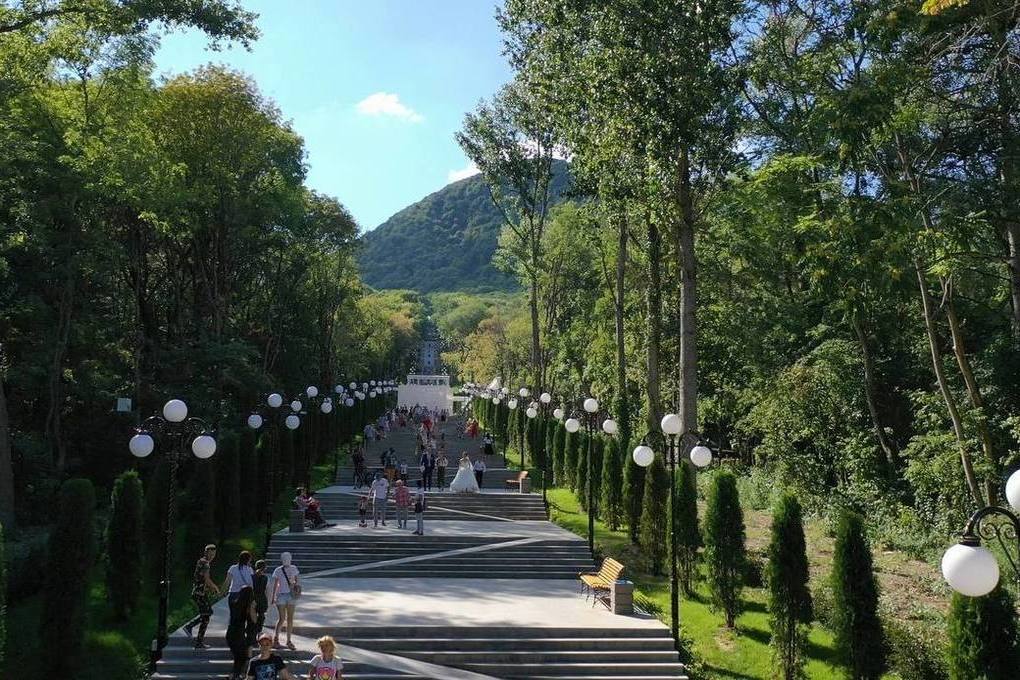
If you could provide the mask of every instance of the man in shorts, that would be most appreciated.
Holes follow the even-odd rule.
[[[198,624],[198,633],[194,643],[195,649],[207,649],[208,647],[204,642],[205,634],[213,611],[209,596],[210,591],[219,596],[219,589],[210,577],[210,571],[211,563],[215,557],[217,548],[214,544],[210,544],[205,547],[203,556],[197,561],[193,577],[193,585],[191,596],[198,610],[197,616],[184,626],[183,630],[188,638],[192,638],[194,626]]]

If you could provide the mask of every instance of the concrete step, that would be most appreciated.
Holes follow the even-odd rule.
[[[470,663],[459,665],[460,668],[504,679],[517,678],[533,678],[540,673],[545,676],[559,678],[566,676],[577,678],[590,678],[592,673],[604,676],[608,670],[612,672],[611,678],[632,678],[636,676],[646,676],[650,673],[662,674],[671,672],[676,674],[668,677],[683,677],[684,666],[678,662],[672,663],[613,663],[608,669],[604,663],[523,663]]]
[[[555,664],[599,664],[616,666],[621,663],[632,664],[659,664],[676,662],[677,655],[674,649],[662,651],[632,650],[551,650],[533,649],[511,650],[496,648],[488,650],[468,651],[445,650],[441,651],[413,651],[403,650],[401,654],[418,660],[441,665],[464,666],[477,663],[492,664],[524,664],[528,663]]]
[[[295,635],[317,638],[326,635],[331,635],[338,640],[347,639],[506,639],[543,641],[550,638],[563,639],[662,639],[671,640],[670,630],[666,627],[644,628],[540,627],[468,626],[388,626],[380,627],[346,626],[327,627],[315,626],[301,626],[295,623]]]
[[[391,638],[348,638],[343,641],[347,645],[385,652],[393,650],[434,652],[435,651],[482,651],[499,649],[503,646],[516,644],[520,641],[511,638],[431,638],[413,639]],[[553,651],[583,651],[588,650],[611,651],[616,650],[673,652],[672,638],[666,637],[634,638],[605,638],[601,637],[575,638],[541,638],[541,649]],[[514,629],[503,629],[508,634],[512,634]],[[528,640],[529,645],[534,641]]]

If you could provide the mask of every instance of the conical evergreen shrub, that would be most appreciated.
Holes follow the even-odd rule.
[[[217,503],[215,479],[215,463],[213,459],[199,460],[195,459],[186,494],[187,501],[182,513],[184,521],[185,554],[189,556],[201,554],[205,545],[216,542],[218,532],[217,515]]]
[[[4,536],[3,525],[0,523],[0,667],[3,667],[5,655],[6,643],[6,629],[7,611],[6,603],[7,585],[6,564],[4,552]]]
[[[872,555],[861,516],[852,512],[845,512],[840,517],[837,528],[831,579],[833,598],[833,627],[837,654],[853,680],[874,680],[881,676],[885,668],[886,647],[882,627],[877,611],[879,592],[872,565]]]
[[[645,484],[646,469],[638,465],[633,460],[632,451],[628,450],[623,452],[625,460],[624,473],[623,502],[626,522],[630,539],[635,544],[639,543]]]
[[[810,623],[812,615],[812,602],[808,583],[809,575],[801,507],[794,495],[786,494],[779,499],[773,511],[766,575],[770,624],[772,635],[771,641],[779,673],[784,680],[797,680],[802,677],[804,660],[803,651],[807,636],[806,626]]]
[[[142,483],[136,471],[126,471],[116,479],[112,488],[106,536],[106,592],[117,620],[124,621],[135,610],[141,593],[143,565],[143,525],[142,521],[143,499]]]
[[[553,476],[555,486],[560,487],[566,486],[565,473],[565,452],[567,432],[561,423],[554,423],[553,450]]]
[[[640,526],[640,545],[642,553],[647,561],[649,571],[656,575],[662,574],[667,561],[667,518],[664,513],[668,506],[669,477],[661,457],[657,455],[646,471]]]
[[[258,499],[262,497],[259,492],[259,481],[260,469],[256,442],[258,438],[268,438],[269,434],[265,432],[258,433],[247,427],[241,433],[239,444],[239,484],[240,516],[241,526],[248,526],[258,520]]]
[[[948,659],[951,680],[1009,680],[1020,676],[1020,660],[1018,656],[1016,615],[1013,601],[1008,591],[1000,586],[984,597],[970,597],[953,593],[948,619],[948,634],[949,642]]]
[[[709,586],[714,606],[723,611],[727,628],[734,628],[736,617],[741,611],[741,597],[746,566],[745,529],[735,478],[729,471],[723,470],[714,475],[708,498],[704,529],[705,555]]]
[[[588,478],[589,439],[586,433],[582,434],[579,430],[578,435],[578,453],[574,475],[575,483],[575,494],[582,509],[587,510]]]
[[[164,525],[167,508],[167,491],[169,479],[170,463],[166,456],[160,456],[146,481],[144,495],[143,540],[145,547],[143,551],[144,561],[144,575],[145,585],[149,591],[155,591],[162,577],[162,559],[165,541],[165,529]],[[171,563],[175,556],[171,555]]]
[[[601,477],[601,488],[599,509],[601,517],[611,530],[618,529],[623,519],[622,487],[623,481],[623,471],[620,457],[619,442],[617,438],[609,438],[605,445],[603,456],[603,467]]]
[[[219,542],[223,542],[229,537],[237,534],[241,526],[241,476],[239,454],[239,438],[235,432],[227,431],[220,436],[215,458],[217,470],[215,487],[217,491],[217,504],[216,511],[219,529]]]
[[[47,675],[54,677],[73,677],[82,655],[82,643],[86,625],[86,603],[89,578],[96,553],[94,518],[95,495],[92,483],[86,479],[70,479],[63,483],[60,489],[53,527],[49,538],[48,549],[47,574],[44,583],[42,614],[40,620],[40,639],[44,641],[59,641],[59,653],[47,655],[45,666]]]
[[[681,588],[686,595],[693,595],[693,585],[697,571],[698,557],[698,550],[702,545],[698,516],[695,472],[690,464],[682,464],[678,467],[676,475],[677,523],[677,544],[678,578]]]
[[[604,451],[605,447],[605,437],[597,432],[592,436],[591,451],[592,458],[590,470],[593,477],[591,481],[592,487],[591,491],[593,500],[597,511],[601,499],[602,475]]]
[[[577,480],[576,476],[580,447],[583,434],[579,431],[574,433],[565,432],[564,467],[564,472],[565,486],[573,490],[577,490]]]

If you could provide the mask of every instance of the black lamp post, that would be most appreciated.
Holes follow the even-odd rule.
[[[272,532],[272,523],[273,509],[276,493],[276,479],[280,472],[277,468],[279,459],[279,448],[281,444],[280,428],[281,424],[289,430],[296,430],[301,424],[300,414],[303,404],[297,399],[292,401],[284,408],[284,397],[278,393],[271,393],[266,397],[267,415],[271,428],[271,443],[269,450],[268,472],[266,476],[267,492],[265,516],[264,549],[268,550]],[[265,422],[266,418],[257,411],[248,416],[247,423],[251,429],[258,430],[262,428]]]
[[[592,441],[596,417],[599,410],[599,404],[596,399],[589,397],[583,401],[583,411],[578,414],[585,418],[586,438],[586,484],[585,495],[587,500],[588,530],[588,544],[590,552],[594,555],[594,533],[595,503],[593,489],[593,480]],[[572,434],[577,432],[580,428],[580,423],[576,416],[571,416],[564,424],[567,431]]]
[[[681,462],[681,418],[675,414],[666,414],[661,421],[660,426],[665,442],[664,456],[670,475],[669,515],[670,519],[670,583],[671,627],[675,648],[680,652],[679,611],[679,584],[678,571],[676,471]],[[685,434],[698,437],[698,444],[691,449],[690,458],[695,467],[707,467],[712,461],[712,451],[701,442],[701,436],[696,432],[692,431]],[[642,467],[648,467],[654,461],[655,453],[646,442],[654,433],[648,433],[642,439],[642,444],[635,448],[633,455],[634,462]]]
[[[167,622],[170,585],[170,562],[175,516],[177,475],[180,462],[186,455],[186,446],[189,442],[192,453],[199,459],[209,459],[216,451],[216,441],[213,433],[205,422],[198,418],[188,417],[187,405],[179,399],[172,399],[164,405],[161,416],[151,416],[142,422],[129,442],[129,450],[136,457],[143,458],[151,454],[155,447],[157,439],[166,445],[161,447],[169,458],[170,468],[167,491],[167,501],[164,519],[164,543],[162,547],[162,566],[157,617],[157,630],[151,656],[152,664],[160,659],[168,639]]]

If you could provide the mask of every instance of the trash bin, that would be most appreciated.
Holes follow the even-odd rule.
[[[289,533],[300,533],[304,531],[304,511],[297,509],[290,511]]]
[[[616,580],[611,587],[611,598],[610,609],[615,614],[624,614],[629,615],[634,613],[633,600],[633,596],[634,586],[633,582],[626,580]]]

